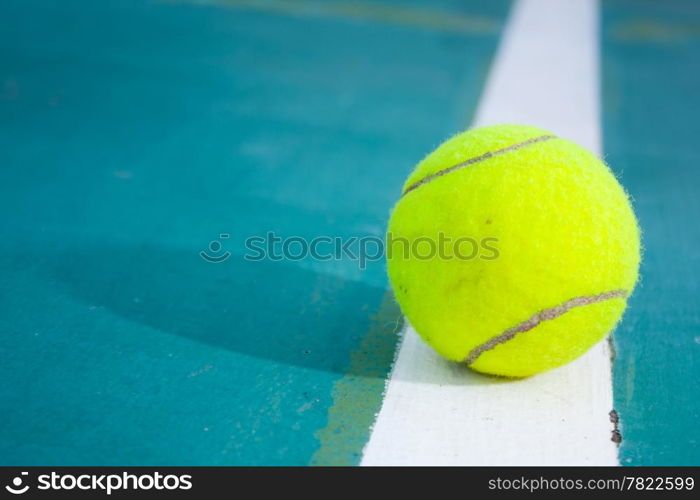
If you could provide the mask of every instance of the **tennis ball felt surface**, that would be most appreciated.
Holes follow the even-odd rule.
[[[395,206],[389,224],[387,238],[388,273],[400,308],[423,339],[447,359],[463,362],[480,372],[513,377],[526,377],[564,364],[582,355],[616,326],[638,278],[640,239],[638,225],[626,193],[606,165],[587,150],[548,131],[528,126],[501,125],[474,129],[451,138],[420,162],[404,185],[403,194]],[[431,256],[431,239],[443,254]]]

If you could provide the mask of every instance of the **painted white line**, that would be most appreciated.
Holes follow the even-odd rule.
[[[612,425],[607,414],[612,408],[611,364],[607,341],[601,342],[585,355],[567,366],[521,381],[503,381],[477,374],[442,359],[423,343],[409,325],[388,384],[384,401],[363,456],[362,465],[617,465],[617,449],[611,438]],[[600,126],[598,36],[598,5],[596,0],[520,0],[514,5],[475,121],[477,125],[497,123],[520,123],[540,126],[600,153]]]
[[[599,83],[598,0],[521,0],[515,3],[475,118],[475,126],[502,123],[518,123],[539,126],[550,129],[557,134],[572,140],[596,152],[601,150]]]

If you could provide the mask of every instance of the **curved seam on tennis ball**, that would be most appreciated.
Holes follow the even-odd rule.
[[[471,158],[452,166],[427,176],[423,178],[406,188],[402,195],[402,197],[424,184],[428,183],[435,179],[458,169],[483,161],[492,157],[523,148],[529,145],[557,138],[555,135],[543,135],[515,144],[499,150],[487,152],[479,156]]]
[[[628,294],[626,290],[619,289],[599,294],[573,298],[551,308],[540,311],[528,319],[511,328],[471,350],[465,361],[466,364],[471,364],[475,362],[480,355],[489,350],[514,338],[517,334],[531,330],[538,326],[542,322],[555,319],[574,308],[592,304],[615,298],[626,298]]]

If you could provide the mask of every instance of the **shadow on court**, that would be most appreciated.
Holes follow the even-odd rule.
[[[89,306],[103,307],[115,314],[158,330],[247,355],[316,370],[369,377],[384,377],[393,357],[401,316],[392,299],[388,314],[377,315],[386,293],[384,289],[278,262],[249,262],[234,254],[224,262],[215,264],[204,261],[196,252],[177,251],[156,246],[126,247],[79,248],[59,255],[49,264],[52,277],[71,294]],[[368,340],[374,351],[353,356],[354,361],[348,364],[350,353]]]

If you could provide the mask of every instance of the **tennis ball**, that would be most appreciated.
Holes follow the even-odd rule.
[[[607,335],[619,320],[637,280],[640,257],[640,233],[626,193],[606,165],[587,150],[548,131],[529,126],[501,125],[473,129],[451,138],[420,162],[404,185],[403,192],[392,213],[387,232],[388,274],[401,309],[420,336],[445,358],[465,363],[476,371],[512,377],[526,377],[564,364],[578,357]]]

